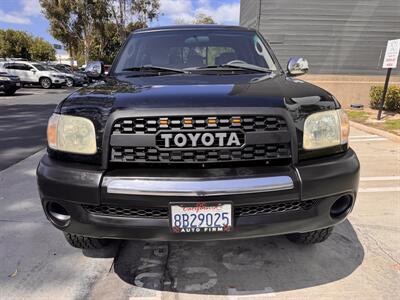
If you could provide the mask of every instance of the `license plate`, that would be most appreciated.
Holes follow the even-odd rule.
[[[18,88],[21,84],[20,83],[16,83],[16,85]]]
[[[232,231],[232,203],[223,202],[225,203],[217,202],[193,202],[191,203],[172,203],[170,206],[170,225],[172,232],[177,233],[225,232]]]

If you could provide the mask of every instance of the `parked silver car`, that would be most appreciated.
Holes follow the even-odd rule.
[[[47,66],[36,62],[18,61],[7,61],[5,62],[0,62],[0,70],[19,77],[22,83],[39,84],[42,86],[40,87],[47,89],[53,86],[60,86],[66,84],[66,76],[62,74],[58,73],[54,70]]]
[[[58,74],[64,75],[66,78],[66,85],[67,87],[80,86],[84,84],[84,80],[85,80],[83,76],[79,75],[57,67],[58,66],[52,65],[48,65],[48,67],[55,71]]]

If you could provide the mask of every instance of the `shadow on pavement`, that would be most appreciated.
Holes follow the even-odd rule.
[[[247,295],[266,294],[274,292],[293,290],[320,285],[342,279],[352,273],[362,263],[364,256],[364,251],[350,222],[346,221],[336,227],[331,237],[324,243],[308,246],[292,244],[283,237],[274,237],[244,240],[201,242],[143,242],[127,241],[123,243],[114,261],[114,271],[124,281],[135,286],[154,290],[214,295]]]
[[[56,106],[56,104],[14,104],[3,107],[0,111],[0,171],[8,167],[43,148],[46,146],[46,129],[48,119]]]
[[[11,95],[7,95],[1,92],[0,93],[0,100],[3,97],[7,97],[7,99],[10,97],[27,96],[33,95],[31,94],[33,93],[24,92],[26,91],[22,92],[17,91],[15,94],[10,96]]]

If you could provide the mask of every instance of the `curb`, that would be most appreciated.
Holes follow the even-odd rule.
[[[361,130],[371,134],[374,134],[382,136],[387,138],[397,143],[400,143],[400,136],[398,136],[392,133],[379,129],[375,128],[362,124],[352,121],[350,121],[350,126]]]

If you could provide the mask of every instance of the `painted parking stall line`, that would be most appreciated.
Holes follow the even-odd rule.
[[[385,141],[388,139],[386,138],[378,135],[368,134],[366,135],[354,135],[349,137],[349,141],[352,142],[369,142],[374,141],[372,142],[379,141]]]
[[[373,193],[390,192],[400,192],[400,186],[397,186],[393,187],[382,187],[364,188],[359,188],[358,191],[360,193]]]
[[[357,142],[363,142],[380,141],[386,141],[387,139],[388,138],[378,137],[376,138],[371,138],[355,139],[351,139],[350,137],[349,141],[352,143]]]
[[[360,193],[370,193],[391,192],[400,192],[400,176],[377,176],[373,177],[362,177],[360,178],[360,182],[380,182],[384,181],[388,182],[395,181],[395,186],[373,187],[359,188],[358,191]]]
[[[400,176],[376,176],[374,177],[360,177],[360,181],[398,181],[396,180],[400,181]]]

